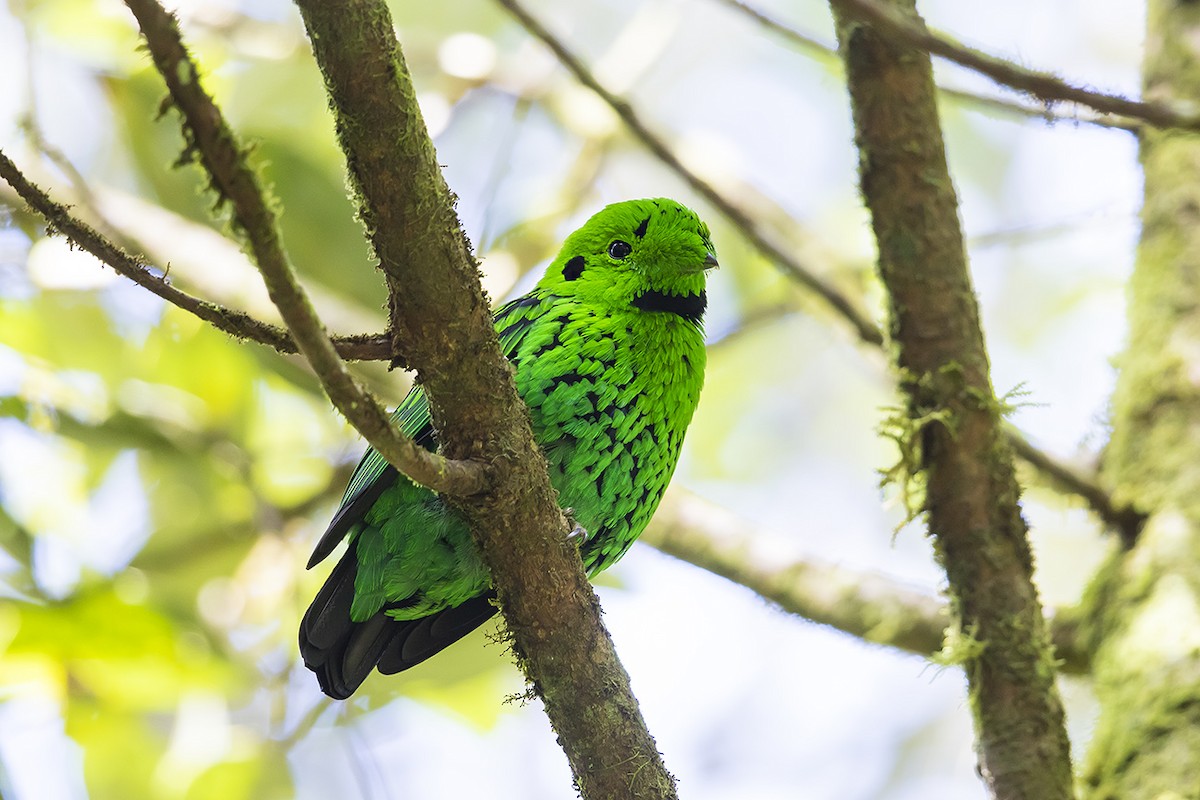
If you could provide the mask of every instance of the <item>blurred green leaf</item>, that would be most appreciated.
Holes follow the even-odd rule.
[[[185,800],[285,800],[294,796],[294,792],[285,755],[279,748],[269,743],[258,751],[247,754],[245,758],[218,763],[201,774],[188,789]]]
[[[50,658],[63,665],[71,680],[104,707],[126,711],[170,710],[185,693],[199,687],[220,691],[228,688],[234,672],[213,653],[203,633],[178,627],[175,621],[145,605],[125,603],[112,591],[96,590],[82,593],[62,602],[44,605],[17,602],[18,628],[6,652],[11,657],[35,655]]]
[[[163,727],[164,717],[154,721],[137,715],[122,713],[109,708],[106,704],[85,698],[75,698],[66,709],[66,732],[83,750],[84,776],[91,796],[98,798],[152,798],[161,796],[155,769],[167,747]]]

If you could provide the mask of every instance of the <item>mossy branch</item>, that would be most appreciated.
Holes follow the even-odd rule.
[[[241,339],[263,344],[289,355],[300,352],[288,331],[255,318],[247,313],[199,298],[181,290],[169,282],[166,276],[139,257],[131,254],[71,213],[70,208],[53,200],[48,194],[26,177],[23,172],[0,150],[0,178],[7,182],[24,202],[44,219],[50,232],[63,235],[74,246],[90,254],[115,271],[164,300],[210,324],[217,329]],[[340,358],[348,360],[384,360],[390,357],[390,344],[384,336],[366,334],[354,336],[336,336],[331,340]]]
[[[849,17],[836,0],[833,4],[860,154],[860,181],[878,245],[879,272],[889,299],[891,335],[920,464],[925,473],[925,511],[948,581],[957,627],[981,645],[960,649],[968,679],[982,777],[994,798],[1066,799],[1073,796],[1070,750],[1055,681],[1055,663],[1032,576],[1033,569],[1010,446],[1003,432],[1002,407],[992,389],[976,300],[969,276],[955,193],[947,168],[929,55]],[[912,0],[894,0],[888,8],[914,25],[922,25]]]
[[[266,284],[269,293],[302,355],[307,359],[332,402],[377,451],[413,479],[438,491],[464,495],[476,493],[487,486],[487,471],[482,464],[464,460],[450,460],[426,450],[400,434],[391,423],[385,410],[347,370],[298,280],[281,244],[275,213],[247,160],[247,151],[237,140],[209,95],[200,85],[198,72],[181,39],[176,19],[155,0],[127,0],[127,5],[137,19],[155,66],[169,88],[171,102],[182,115],[187,146],[183,157],[200,160],[221,203],[229,203],[235,226],[244,238]]]
[[[1140,140],[1139,158],[1144,175],[1140,237],[1127,290],[1128,344],[1116,363],[1119,371],[1111,405],[1111,436],[1105,455],[1105,471],[1119,496],[1149,514],[1144,529],[1131,549],[1117,554],[1093,580],[1088,592],[1092,613],[1086,621],[1094,644],[1094,683],[1101,710],[1083,770],[1081,795],[1089,800],[1196,797],[1200,764],[1200,474],[1200,389],[1194,344],[1200,325],[1200,295],[1196,293],[1200,229],[1195,222],[1200,203],[1200,138],[1180,131],[1146,130]],[[1194,104],[1200,95],[1200,5],[1174,0],[1151,0],[1146,5],[1146,34],[1142,77],[1143,95],[1168,104]]]
[[[583,574],[577,549],[567,538],[567,527],[513,380],[511,367],[501,353],[471,251],[462,231],[415,98],[415,91],[395,35],[390,15],[383,0],[297,0],[316,59],[325,79],[340,143],[346,155],[354,199],[390,289],[393,331],[402,361],[416,368],[427,394],[444,453],[503,465],[490,492],[454,503],[470,518],[472,531],[490,571],[518,659],[534,691],[540,695],[584,798],[674,798],[675,786],[650,735],[600,616],[596,596]]]
[[[1135,133],[1142,129],[1142,123],[1137,119],[1092,111],[1076,100],[1073,104],[1078,110],[1074,113],[1060,113],[1055,110],[1055,102],[1074,88],[1069,83],[1041,73],[1034,73],[1008,61],[971,50],[942,35],[946,52],[961,52],[959,64],[974,58],[986,59],[988,63],[1006,67],[1005,75],[1018,75],[1028,84],[1028,75],[1043,83],[1042,93],[1035,95],[1040,105],[1031,105],[1010,100],[998,96],[951,88],[939,85],[938,90],[941,95],[962,102],[973,109],[986,109],[1049,122],[1063,121],[1117,129]],[[716,0],[721,4],[749,18],[766,30],[780,37],[825,63],[836,61],[840,64],[836,49],[781,22],[752,5],[741,0]],[[1044,84],[1055,85],[1056,91],[1053,97],[1047,96]],[[1019,91],[1025,91],[1020,85],[998,80],[997,82]]]
[[[543,42],[565,68],[583,85],[595,92],[623,122],[631,134],[670,170],[704,196],[753,244],[788,277],[820,296],[851,327],[861,342],[882,350],[886,344],[882,332],[859,308],[856,303],[814,272],[787,247],[778,243],[755,219],[751,212],[701,178],[678,159],[670,145],[650,128],[632,102],[607,90],[573,50],[516,0],[496,0],[512,13],[531,35]],[[1095,477],[1073,469],[1047,453],[1036,448],[1015,431],[1010,431],[1012,443],[1018,454],[1048,479],[1050,486],[1080,496],[1105,524],[1117,531],[1124,540],[1132,541],[1141,522],[1141,515],[1113,501]]]
[[[929,593],[920,591],[885,576],[809,559],[783,560],[763,555],[761,533],[733,515],[682,490],[671,489],[640,541],[670,555],[749,589],[785,611],[867,641],[931,659],[937,658],[944,650],[944,637],[952,619],[946,604]],[[1079,632],[1080,622],[1074,608],[1059,612],[1050,621],[1051,636],[1063,673],[1085,674],[1089,667],[1087,644]]]
[[[1158,128],[1173,128],[1195,132],[1200,131],[1200,115],[1182,110],[1187,107],[1182,103],[1174,107],[1165,103],[1133,100],[1114,94],[1096,91],[1072,83],[1052,74],[1028,69],[1007,60],[963,45],[942,34],[932,32],[926,26],[915,23],[891,4],[882,0],[831,0],[831,5],[841,14],[870,24],[872,28],[888,38],[951,61],[988,77],[998,83],[1027,94],[1044,103],[1069,102],[1089,107],[1101,113],[1144,122]]]

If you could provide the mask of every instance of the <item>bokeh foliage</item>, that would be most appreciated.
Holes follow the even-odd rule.
[[[0,736],[0,794],[42,786],[46,797],[247,798],[342,796],[460,796],[479,787],[406,753],[489,752],[495,797],[567,796],[570,780],[538,711],[502,701],[523,688],[502,647],[481,633],[398,679],[369,680],[355,701],[335,707],[322,699],[295,655],[295,625],[325,572],[302,569],[362,448],[298,360],[220,334],[70,251],[13,202],[0,244],[0,730],[18,731],[40,755],[23,760],[11,734]],[[678,481],[781,533],[781,553],[816,551],[856,565],[882,566],[935,591],[939,577],[920,534],[890,535],[902,512],[880,504],[875,472],[895,456],[873,430],[894,400],[881,355],[856,347],[831,313],[779,273],[622,130],[614,115],[571,81],[496,5],[461,1],[394,5],[398,32],[493,299],[518,291],[567,231],[602,203],[634,195],[676,195],[709,218],[724,266],[712,290],[710,375]],[[738,590],[638,550],[610,577],[604,603],[654,730],[687,796],[898,797],[931,785],[976,792],[954,683],[923,705],[894,700],[931,684],[922,665],[805,630]],[[876,309],[869,240],[856,194],[848,115],[834,63],[799,54],[717,2],[542,3],[537,8],[611,87],[631,97],[693,167],[758,214],[823,275]],[[945,105],[944,114],[969,232],[997,236],[973,252],[1000,392],[1026,380],[1054,415],[1023,408],[1016,417],[1064,451],[1095,449],[1120,328],[1120,288],[1132,240],[1132,145],[1118,133],[1046,128]],[[158,117],[163,89],[121,4],[96,0],[14,1],[0,18],[0,69],[23,78],[0,88],[1,144],[41,183],[145,252],[182,287],[269,319],[274,312],[194,168],[172,169],[183,143],[173,116]],[[220,105],[248,140],[283,209],[284,243],[332,330],[348,333],[382,330],[384,289],[352,213],[324,96],[295,11],[284,2],[184,3],[184,32]],[[1046,595],[1069,598],[1103,547],[1082,510],[1036,490],[1030,502]],[[1081,69],[1134,62],[1111,28],[1093,28],[1059,47]],[[390,404],[401,398],[411,379],[370,363],[356,368]],[[778,14],[831,40],[826,9],[779,3]],[[38,150],[39,138],[78,168],[89,192]],[[1101,168],[1118,174],[1102,191],[1076,176]],[[929,6],[960,23],[949,2]]]

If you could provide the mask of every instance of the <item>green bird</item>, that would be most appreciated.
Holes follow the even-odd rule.
[[[571,234],[535,289],[495,311],[494,321],[502,349],[515,368],[516,387],[530,411],[535,438],[544,451],[559,500],[588,535],[581,537],[580,554],[589,578],[618,561],[644,529],[661,500],[678,460],[684,435],[698,403],[706,358],[702,328],[707,270],[718,265],[708,229],[693,211],[668,198],[628,200],[607,206]],[[437,494],[408,480],[373,450],[368,450],[352,477],[339,508],[309,561],[309,568],[326,558],[343,538],[350,544],[303,618],[299,635],[301,655],[328,696],[348,698],[374,668],[389,675],[419,664],[479,626],[496,612],[489,574],[476,549],[466,521]],[[438,445],[425,393],[416,385],[391,418],[407,436],[433,451]]]

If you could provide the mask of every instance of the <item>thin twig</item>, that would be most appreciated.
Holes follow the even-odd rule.
[[[141,259],[130,254],[71,213],[68,207],[54,201],[42,190],[30,181],[4,153],[0,151],[0,175],[26,204],[45,219],[49,230],[63,234],[73,245],[89,253],[121,275],[128,278],[162,299],[238,338],[262,343],[286,354],[298,353],[298,349],[286,330],[257,319],[246,313],[198,298],[173,286],[165,277]],[[390,345],[386,336],[379,334],[334,337],[333,343],[340,357],[349,360],[383,360],[390,357]]]
[[[1084,124],[1099,127],[1126,131],[1135,134],[1140,132],[1145,126],[1142,122],[1123,117],[1104,115],[1082,106],[1075,106],[1078,110],[1072,113],[1066,113],[1054,110],[1049,103],[1037,106],[1012,101],[999,97],[939,85],[938,90],[941,95],[972,106],[977,111],[986,109],[1002,113],[1013,114],[1050,123]]]
[[[173,105],[182,112],[187,143],[183,158],[199,160],[209,175],[220,202],[230,204],[236,226],[245,237],[273,300],[304,357],[308,360],[331,401],[379,453],[414,480],[437,491],[459,496],[476,494],[488,485],[487,470],[475,461],[446,459],[417,445],[393,427],[383,406],[347,371],[303,288],[299,283],[282,247],[275,213],[247,161],[247,151],[237,141],[218,108],[199,83],[199,74],[181,39],[176,19],[155,0],[127,0],[127,6],[134,13],[155,65],[168,87]]]
[[[1099,484],[1094,473],[1086,474],[1074,467],[1049,455],[1035,447],[1017,431],[1010,427],[1007,431],[1008,438],[1014,449],[1015,454],[1028,463],[1054,487],[1082,498],[1105,523],[1118,534],[1124,544],[1128,547],[1133,545],[1146,519],[1146,515],[1129,506],[1120,506],[1115,504],[1110,493]]]
[[[750,19],[768,31],[785,39],[801,50],[819,60],[825,65],[840,72],[842,67],[835,47],[783,23],[752,5],[741,0],[716,0],[721,4]]]
[[[629,102],[606,89],[574,53],[516,0],[496,0],[516,17],[529,33],[544,43],[577,80],[601,97],[623,121],[632,133],[657,157],[738,227],[746,238],[796,280],[821,297],[851,324],[860,340],[878,346],[883,343],[883,334],[870,318],[846,295],[798,260],[790,250],[759,227],[750,213],[730,200],[681,162],[667,142],[649,128]]]
[[[1027,94],[1044,103],[1063,102],[1076,103],[1093,109],[1100,113],[1140,120],[1156,127],[1200,131],[1200,116],[1175,109],[1162,103],[1131,100],[1120,95],[1092,90],[1065,80],[1053,74],[1027,69],[1012,62],[963,45],[944,35],[914,24],[892,9],[876,0],[832,0],[832,4],[854,18],[866,22],[887,35],[984,75],[998,83]]]
[[[496,0],[514,15],[530,34],[544,43],[579,82],[591,89],[624,121],[630,132],[668,168],[703,195],[789,276],[824,297],[855,330],[861,340],[876,347],[884,347],[882,332],[858,311],[856,305],[835,289],[831,288],[796,259],[789,250],[777,246],[760,230],[750,213],[727,198],[684,166],[674,155],[666,144],[643,123],[637,110],[627,101],[606,90],[572,50],[514,0]],[[1053,484],[1081,496],[1105,524],[1116,530],[1128,542],[1134,537],[1141,518],[1136,512],[1116,504],[1093,476],[1080,474],[1052,456],[1036,449],[1026,440],[1012,441],[1019,455],[1037,469],[1045,472]],[[1062,475],[1073,475],[1073,480],[1060,480]]]
[[[1085,124],[1136,132],[1141,129],[1141,124],[1129,118],[1091,114],[1066,114],[1054,111],[1047,102],[1037,106],[1028,105],[1003,98],[970,91],[938,86],[938,91],[944,95],[965,103],[996,111],[1013,113],[1028,118],[1036,118],[1051,122],[1060,121]],[[779,21],[753,6],[740,0],[716,0],[720,3],[749,18],[770,32],[781,37],[831,68],[841,71],[841,64],[835,48]]]

